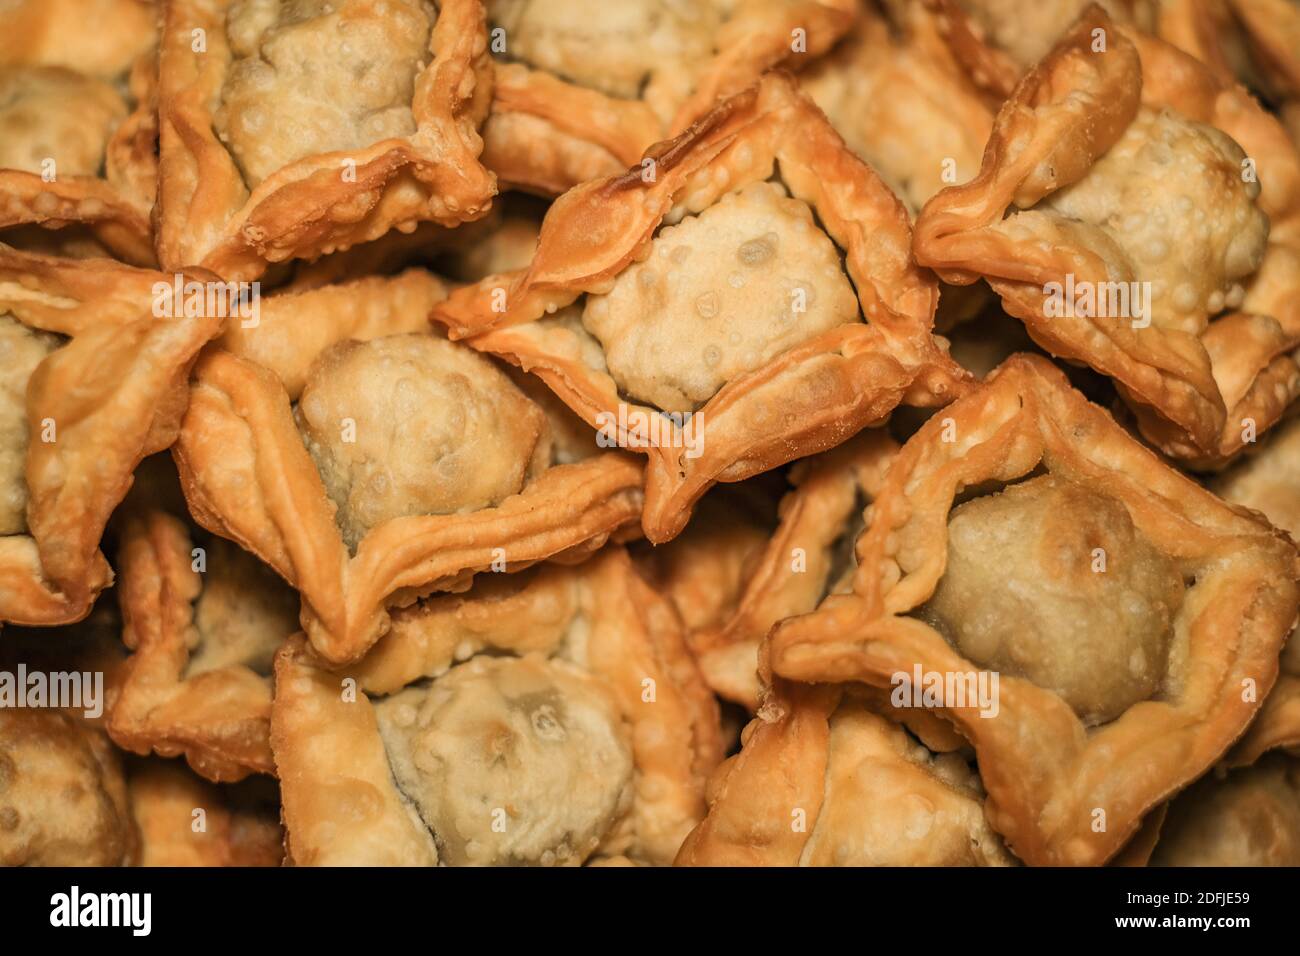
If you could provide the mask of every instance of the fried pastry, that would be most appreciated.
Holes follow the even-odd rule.
[[[403,606],[434,590],[463,588],[474,573],[490,569],[519,570],[538,560],[583,557],[640,515],[642,470],[632,457],[593,448],[584,456],[569,443],[556,443],[549,416],[486,358],[417,327],[444,292],[440,281],[414,270],[393,279],[373,279],[265,299],[257,326],[230,325],[219,348],[206,354],[195,368],[192,401],[173,451],[191,511],[201,525],[259,557],[302,594],[302,625],[316,650],[334,664],[357,659],[388,629],[388,605]]]
[[[660,148],[651,166],[573,189],[552,206],[543,224],[537,254],[525,272],[490,277],[454,293],[432,313],[454,336],[536,374],[608,442],[648,455],[643,529],[653,543],[670,540],[684,527],[694,503],[715,481],[736,481],[837,444],[904,401],[941,405],[966,387],[970,378],[951,361],[931,333],[936,286],[910,259],[907,212],[870,169],[852,156],[822,116],[785,75],[771,74],[756,87],[728,101],[681,138]],[[770,181],[778,166],[782,182]]]
[[[1211,489],[1226,501],[1260,511],[1277,527],[1300,540],[1300,420],[1292,420],[1270,435],[1259,450],[1213,480]],[[1258,716],[1230,753],[1227,761],[1233,766],[1252,765],[1266,750],[1281,747],[1300,751],[1300,641],[1293,632],[1281,654],[1278,680],[1270,694],[1262,702]]]
[[[992,105],[997,106],[1010,97],[1019,79],[1046,55],[1070,30],[1091,5],[1118,23],[1131,24],[1150,31],[1165,14],[1161,0],[922,0],[935,16],[938,31],[949,46],[953,59],[963,67],[976,87],[984,91]]]
[[[195,772],[215,782],[238,781],[252,772],[274,774],[269,742],[272,655],[298,628],[299,598],[269,569],[226,539],[197,537],[185,521],[166,510],[132,504],[118,526],[118,589],[124,624],[122,639],[131,652],[108,729],[117,745],[141,754],[184,755]]]
[[[1147,439],[1193,468],[1219,467],[1274,423],[1300,391],[1300,373],[1295,356],[1300,330],[1294,295],[1300,214],[1300,158],[1278,123],[1238,87],[1222,87],[1197,61],[1154,38],[1118,30],[1093,6],[1067,36],[1025,79],[999,113],[979,177],[934,196],[916,222],[916,258],[954,284],[986,279],[1039,345],[1056,356],[1088,365],[1113,379]]]
[[[1254,765],[1222,774],[1210,773],[1172,802],[1150,864],[1157,866],[1213,866],[1217,867],[1300,866],[1300,759],[1280,753],[1266,756]]]
[[[0,621],[46,625],[81,619],[113,575],[97,546],[111,511],[126,494],[135,467],[144,457],[171,445],[189,397],[184,380],[201,347],[220,329],[221,315],[170,315],[159,311],[155,285],[172,286],[172,277],[103,260],[79,262],[17,252],[0,245],[0,345],[4,356],[3,421],[0,430],[7,438],[0,460],[0,532]]]
[[[770,634],[772,670],[785,679],[816,682],[857,681],[902,695],[903,704],[935,710],[974,745],[988,797],[987,818],[1017,856],[1030,864],[1099,864],[1113,856],[1136,831],[1146,813],[1209,768],[1243,732],[1277,679],[1279,652],[1300,605],[1296,551],[1290,540],[1251,512],[1231,507],[1167,466],[1072,388],[1046,359],[1016,355],[990,376],[985,385],[933,417],[897,454],[870,509],[850,594],[828,596],[816,613],[784,621]]]
[[[717,706],[693,665],[673,609],[638,576],[624,550],[612,548],[573,568],[545,564],[519,575],[482,577],[465,596],[439,596],[394,613],[393,627],[362,662],[342,672],[324,670],[299,638],[277,655],[271,741],[281,781],[289,861],[301,865],[576,865],[610,856],[657,864],[670,863],[686,834],[702,817],[704,781],[722,757]]]
[[[680,866],[1006,866],[1016,862],[984,818],[981,780],[959,754],[933,754],[900,727],[875,713],[852,687],[805,685],[779,681],[744,734],[742,750],[721,766],[709,785],[709,815],[687,838],[675,862]]]
[[[283,832],[279,822],[279,799],[274,783],[261,776],[236,784],[215,785],[198,777],[177,761],[148,758],[128,762],[127,781],[132,815],[140,834],[139,866],[166,867],[279,866],[283,858]]]
[[[130,863],[137,851],[138,839],[130,814],[121,758],[102,731],[58,710],[4,708],[0,708],[0,866],[115,866]]]
[[[1231,6],[1247,36],[1251,54],[1249,61],[1255,67],[1250,74],[1259,77],[1258,83],[1266,92],[1279,99],[1288,100],[1300,99],[1300,6],[1293,0],[1230,0]]]
[[[948,184],[966,182],[979,171],[982,152],[992,125],[993,114],[943,47],[935,17],[919,2],[904,5],[901,23],[895,24],[871,11],[863,15],[850,33],[834,50],[801,73],[800,84],[823,111],[851,149],[870,166],[916,215],[929,198]]]
[[[484,160],[504,185],[544,195],[557,195],[582,182],[616,174],[639,161],[652,144],[683,132],[721,98],[737,93],[775,66],[798,68],[829,50],[857,16],[855,0],[621,0],[616,5],[588,0],[488,0],[492,50],[497,56],[492,112],[484,131]]]
[[[7,242],[24,246],[32,229],[37,243],[74,256],[89,242],[99,255],[110,254],[138,266],[154,264],[150,218],[157,172],[156,69],[154,7],[144,0],[16,0],[5,8],[5,36],[0,39],[0,227]]]
[[[689,525],[674,541],[645,550],[639,557],[638,567],[653,587],[674,605],[686,628],[687,641],[709,687],[728,700],[744,699],[743,687],[756,684],[753,659],[745,661],[745,647],[730,655],[730,648],[709,649],[705,637],[719,630],[733,617],[777,525],[777,505],[786,481],[773,471],[741,483],[717,486],[702,498]]]
[[[795,487],[781,500],[779,525],[746,562],[740,592],[724,617],[689,632],[692,648],[704,676],[716,693],[756,713],[761,692],[757,656],[760,643],[772,627],[785,618],[813,612],[827,594],[846,587],[854,566],[853,546],[862,527],[861,514],[875,492],[897,447],[884,430],[871,428],[836,448],[795,464],[789,479]]]
[[[495,191],[494,177],[478,162],[483,143],[478,130],[489,108],[492,78],[482,0],[346,0],[264,4],[170,0],[166,4],[160,58],[159,258],[166,269],[198,264],[228,279],[254,279],[271,264],[297,257],[310,258],[378,238],[391,229],[409,232],[424,220],[450,226],[484,214]]]

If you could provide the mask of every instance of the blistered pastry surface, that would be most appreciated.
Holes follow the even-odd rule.
[[[1215,127],[1187,120],[1170,111],[1142,108],[1118,142],[1094,163],[1082,180],[1045,198],[1036,208],[1098,228],[1124,252],[1124,261],[1114,264],[1135,279],[1151,283],[1150,321],[1154,326],[1196,333],[1203,331],[1209,317],[1242,304],[1245,278],[1260,268],[1268,235],[1268,218],[1258,206],[1259,183],[1243,175],[1245,153],[1237,143]]]
[[[354,548],[370,529],[396,516],[465,513],[493,506],[521,490],[530,474],[549,462],[549,431],[543,414],[500,372],[470,350],[430,335],[412,334],[359,342],[348,340],[330,348],[317,359],[298,403],[295,419],[330,496],[338,508],[337,517],[346,542]]]
[[[439,677],[430,687],[410,687],[376,704],[376,715],[399,789],[414,803],[439,846],[440,858],[451,865],[579,864],[591,856],[630,804],[633,764],[629,732],[601,684],[566,663],[535,658],[476,658]]]
[[[983,667],[1030,680],[1060,695],[1087,724],[1105,723],[1158,691],[1164,678],[1175,617],[1183,599],[1183,582],[1177,565],[1136,528],[1123,503],[1096,491],[1050,475],[1010,486],[999,494],[978,498],[956,507],[949,517],[947,565],[934,594],[918,613],[942,632],[968,658]]]
[[[231,7],[226,25],[233,60],[221,91],[221,105],[214,115],[216,131],[236,159],[250,188],[291,162],[320,153],[362,149],[378,141],[413,134],[416,126],[411,107],[416,76],[427,60],[430,33],[438,14],[429,0],[395,0],[382,4],[348,0],[246,0]]]
[[[770,183],[756,183],[725,197],[699,214],[662,229],[651,244],[649,257],[621,272],[609,294],[589,296],[583,314],[584,325],[601,341],[612,376],[624,392],[665,411],[690,412],[704,404],[725,382],[756,369],[791,348],[837,326],[858,320],[859,306],[833,243],[816,225],[807,204],[786,195],[781,187]]]

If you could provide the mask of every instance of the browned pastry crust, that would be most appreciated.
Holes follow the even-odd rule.
[[[1277,527],[1289,533],[1294,540],[1300,538],[1300,419],[1293,419],[1276,429],[1263,443],[1259,450],[1220,475],[1210,484],[1211,490],[1228,502],[1258,510]],[[1228,756],[1229,766],[1251,765],[1266,751],[1276,748],[1300,749],[1300,641],[1293,632],[1281,654],[1279,677],[1256,719]]]
[[[0,246],[0,309],[28,328],[67,337],[67,341],[37,366],[26,387],[26,428],[29,438],[24,469],[27,498],[24,532],[0,536],[0,620],[43,625],[72,622],[86,615],[97,593],[113,579],[98,544],[109,515],[130,486],[135,466],[146,456],[169,446],[175,439],[189,394],[184,380],[201,347],[220,329],[220,316],[160,318],[153,314],[155,282],[172,283],[171,277],[105,260],[77,262],[21,253]]]
[[[934,757],[896,725],[873,712],[844,687],[777,682],[756,718],[744,731],[742,751],[721,766],[709,784],[709,815],[688,837],[675,861],[680,866],[861,866],[1012,865],[1016,862],[985,820],[979,777],[956,755]]]
[[[127,777],[131,812],[140,834],[140,867],[279,867],[283,858],[283,832],[279,822],[278,800],[273,783],[261,778],[234,785],[215,785],[193,774],[181,762],[150,759],[130,761]]]
[[[1194,59],[1150,36],[1116,29],[1094,5],[1055,50],[1026,76],[999,114],[978,178],[935,196],[916,223],[916,258],[956,284],[985,278],[1039,344],[1057,356],[1085,363],[1114,379],[1149,441],[1193,467],[1219,467],[1275,422],[1300,391],[1300,374],[1293,353],[1300,341],[1295,291],[1300,207],[1300,157],[1279,124],[1239,87],[1222,85]],[[1071,218],[1072,203],[1093,204],[1088,215],[1120,197],[1126,168],[1114,156],[1148,150],[1148,161],[1156,161],[1157,142],[1178,135],[1199,135],[1220,145],[1208,151],[1201,190],[1211,190],[1206,211],[1225,227],[1216,240],[1214,220],[1197,225],[1201,265],[1187,268],[1170,258],[1168,243],[1142,243],[1148,211],[1115,209],[1100,227]],[[1151,277],[1157,280],[1145,325],[1126,315],[1048,314],[1048,288],[1106,290]],[[1234,146],[1219,130],[1235,138],[1257,166],[1260,186],[1237,174]],[[1094,30],[1109,38],[1105,52],[1093,52]],[[1172,194],[1160,214],[1177,215]]]
[[[1168,814],[1151,860],[1153,866],[1300,866],[1300,759],[1280,753],[1268,755],[1254,765],[1225,773],[1209,773],[1170,804]]]
[[[257,555],[303,595],[302,624],[318,653],[336,664],[357,659],[389,628],[388,606],[402,606],[431,591],[464,588],[472,575],[504,560],[510,571],[546,559],[578,559],[640,516],[642,469],[634,457],[612,452],[547,467],[498,505],[459,514],[420,514],[383,521],[362,536],[350,556],[322,478],[295,423],[290,404],[300,398],[312,361],[336,342],[377,339],[426,325],[423,318],[444,292],[441,282],[416,270],[392,279],[373,278],[264,300],[256,328],[228,328],[220,349],[207,351],[195,368],[191,404],[173,450],[190,510],[200,525]]]
[[[393,628],[363,661],[345,672],[324,671],[299,637],[277,655],[271,739],[281,781],[289,860],[300,865],[431,865],[437,863],[581,863],[590,858],[623,855],[641,862],[668,864],[688,831],[704,816],[704,782],[722,756],[717,706],[693,665],[673,609],[638,576],[623,549],[612,548],[573,568],[545,564],[521,576],[483,577],[465,596],[440,596],[394,614]],[[414,767],[403,764],[393,743],[415,718],[415,709],[440,708],[441,719],[428,732],[429,759],[417,752]],[[521,697],[505,688],[508,673],[549,674],[558,688]],[[600,766],[590,766],[584,746],[598,739],[595,730],[614,733],[617,746],[602,741]],[[466,676],[478,681],[469,697],[452,690]],[[493,807],[504,807],[503,829],[491,828]],[[445,783],[450,788],[435,799],[422,791]],[[500,693],[509,710],[498,715],[493,699]],[[430,759],[441,768],[421,781],[416,771],[428,772]],[[579,786],[570,775],[586,767]],[[612,803],[594,806],[603,793]]]
[[[141,754],[184,755],[195,772],[215,782],[238,781],[252,772],[275,773],[269,743],[271,692],[269,665],[274,650],[297,629],[298,598],[256,560],[221,541],[204,550],[197,570],[194,542],[184,523],[167,512],[143,509],[126,517],[119,528],[118,589],[124,623],[123,640],[132,651],[107,729],[118,745]]]
[[[915,214],[931,196],[948,184],[964,182],[976,175],[994,115],[953,60],[937,31],[937,18],[918,1],[905,6],[903,23],[894,25],[872,11],[865,12],[846,39],[800,75],[800,82],[852,149],[875,170]]]
[[[5,36],[0,38],[0,84],[6,88],[6,101],[0,112],[0,127],[10,149],[40,128],[48,138],[59,127],[55,117],[65,111],[84,139],[96,138],[94,160],[87,166],[57,148],[51,158],[58,164],[50,181],[26,162],[21,168],[0,168],[0,230],[27,226],[58,230],[73,225],[84,227],[110,254],[137,266],[155,264],[150,216],[157,174],[156,34],[155,7],[145,0],[21,0],[6,12]],[[129,74],[130,112],[100,131],[89,117],[90,102],[105,98],[127,108],[111,83]]]
[[[165,269],[200,264],[229,279],[254,279],[272,263],[296,257],[312,257],[377,238],[394,227],[408,232],[427,219],[449,227],[483,214],[495,192],[495,178],[478,163],[482,145],[478,130],[487,113],[491,94],[491,70],[482,0],[445,0],[439,5],[425,60],[414,81],[410,108],[416,130],[410,135],[382,138],[359,149],[319,153],[291,161],[249,184],[230,147],[217,136],[218,112],[236,60],[226,25],[231,0],[167,0],[164,7],[159,98],[160,155],[157,253]],[[393,12],[378,0],[345,0],[320,14],[382,29],[398,29]],[[192,49],[196,29],[205,32],[206,50],[196,54]],[[257,120],[233,106],[232,122]]]
[[[953,60],[964,68],[971,82],[986,95],[990,104],[995,108],[1010,96],[1024,73],[1046,54],[1053,44],[1066,35],[1071,25],[1091,5],[1089,0],[921,0],[934,17],[937,31],[947,44]],[[1096,0],[1102,10],[1118,23],[1131,24],[1146,29],[1154,29],[1163,17],[1176,17],[1168,8],[1178,6],[1177,1],[1156,3],[1151,0]]]
[[[684,527],[695,501],[715,482],[740,480],[834,445],[887,414],[902,399],[927,405],[947,401],[967,386],[970,378],[949,359],[930,333],[938,290],[908,255],[910,230],[905,209],[872,172],[851,154],[821,114],[785,74],[770,74],[756,87],[725,102],[682,137],[656,148],[652,178],[635,169],[620,177],[586,183],[558,199],[546,216],[536,257],[526,272],[494,276],[454,293],[432,313],[456,337],[535,373],[588,424],[617,431],[617,443],[648,454],[644,532],[653,543],[668,541]],[[655,440],[639,422],[667,422],[654,406],[623,401],[617,381],[604,368],[609,352],[579,326],[553,315],[588,294],[607,294],[650,254],[659,226],[691,211],[706,215],[714,208],[778,188],[765,184],[777,165],[796,202],[813,207],[825,232],[842,251],[865,321],[850,321],[815,334],[726,382],[696,410],[697,456],[683,454],[688,439],[680,423],[671,423],[671,441]],[[683,355],[697,344],[677,339],[662,348]]]
[[[1300,7],[1288,0],[1229,0],[1232,9],[1248,35],[1253,58],[1270,92],[1284,99],[1300,98]]]
[[[795,486],[780,503],[780,524],[755,557],[746,563],[741,592],[723,620],[690,632],[691,649],[713,691],[753,712],[758,710],[761,688],[756,667],[760,642],[774,625],[785,618],[812,612],[837,583],[838,576],[851,569],[851,546],[861,525],[854,525],[878,488],[897,446],[883,429],[868,429],[836,448],[796,464],[789,479]]]
[[[1145,814],[1207,769],[1243,733],[1277,678],[1277,655],[1298,611],[1297,558],[1293,543],[1250,512],[1231,507],[1168,467],[1076,392],[1047,360],[1017,355],[992,374],[983,387],[931,419],[899,452],[872,507],[871,517],[857,548],[859,563],[851,594],[830,596],[815,614],[784,621],[771,634],[771,667],[778,676],[800,681],[859,681],[886,689],[899,673],[971,674],[982,670],[913,613],[932,597],[945,575],[949,548],[948,517],[958,491],[991,481],[1012,482],[1042,467],[1053,477],[1095,490],[1123,508],[1149,545],[1181,568],[1185,592],[1170,625],[1171,642],[1156,695],[1140,695],[1114,719],[1087,726],[1061,695],[1022,677],[1001,674],[997,714],[982,717],[979,703],[946,699],[938,710],[974,745],[988,795],[987,816],[1018,857],[1032,864],[1097,864],[1106,861],[1137,831]],[[1044,553],[1040,575],[1060,580]]]
[[[770,69],[783,66],[795,70],[830,49],[858,17],[857,0],[753,0],[714,12],[710,0],[703,0],[696,15],[726,17],[716,30],[711,55],[701,63],[694,60],[694,51],[680,53],[684,62],[660,68],[673,76],[666,82],[649,81],[640,98],[628,99],[566,81],[549,72],[520,63],[497,63],[491,113],[484,130],[484,163],[497,174],[503,186],[554,196],[582,182],[616,174],[637,163],[653,143],[678,135],[711,110],[719,99],[738,93]],[[645,43],[640,36],[629,42]]]
[[[1107,866],[1123,868],[1135,868],[1148,866],[1161,834],[1168,810],[1168,804],[1164,804],[1149,813],[1136,833],[1121,850],[1110,859]]]
[[[116,866],[131,862],[137,851],[137,836],[130,816],[126,786],[120,756],[102,731],[58,710],[0,708],[0,866]]]

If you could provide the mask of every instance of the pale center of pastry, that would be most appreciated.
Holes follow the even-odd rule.
[[[1037,207],[1099,228],[1125,253],[1137,281],[1150,282],[1150,319],[1153,326],[1200,333],[1214,314],[1242,304],[1245,279],[1257,270],[1263,258],[1269,230],[1268,217],[1258,208],[1259,182],[1242,180],[1244,153],[1235,141],[1214,127],[1186,120],[1171,112],[1142,108],[1119,142],[1103,155],[1079,182],[1044,199]]]
[[[1172,802],[1151,863],[1164,866],[1300,866],[1300,760],[1280,752],[1263,756],[1256,764],[1229,772],[1225,780],[1210,773]]]
[[[1011,858],[984,818],[983,789],[978,776],[957,754],[934,755],[896,725],[871,712],[859,702],[846,700],[831,717],[824,799],[800,863],[812,866],[894,866],[903,865],[964,866],[1008,863]]]
[[[550,427],[542,411],[487,359],[469,349],[427,334],[408,334],[360,342],[348,340],[325,350],[313,365],[295,412],[296,423],[331,499],[337,506],[337,520],[345,540],[353,549],[370,529],[390,519],[408,515],[465,513],[491,507],[521,490],[528,479],[550,463]]]
[[[127,115],[127,104],[109,83],[57,67],[0,67],[0,169],[22,170],[55,179],[68,176],[97,176],[103,164],[106,146],[113,131]]]
[[[55,710],[0,708],[0,866],[84,866],[123,865],[130,837],[130,824],[124,809],[125,786],[117,753],[100,731],[92,729]]]
[[[488,0],[489,16],[494,26],[504,31],[505,55],[554,74],[579,85],[622,98],[637,98],[652,72],[669,67],[680,69],[701,66],[713,52],[714,36],[722,18],[718,0]]]
[[[725,197],[701,213],[660,231],[646,259],[622,271],[609,294],[588,296],[582,323],[602,343],[609,371],[623,393],[666,411],[694,412],[730,380],[759,368],[782,353],[834,327],[859,320],[858,303],[833,242],[815,224],[810,208],[773,183],[755,183]]]
[[[411,687],[376,704],[380,730],[397,783],[433,832],[442,859],[453,865],[533,864],[553,865],[578,864],[590,856],[627,810],[632,797],[633,761],[628,731],[603,686],[569,664],[537,658],[479,657],[455,668],[425,688]]]
[[[26,516],[27,488],[25,477],[25,461],[30,438],[27,419],[26,392],[29,380],[35,369],[59,344],[58,336],[31,330],[8,315],[0,314],[0,535],[21,534],[27,530]]]
[[[992,44],[1006,53],[1022,68],[1029,68],[1045,55],[1070,27],[1092,0],[959,0],[959,4],[972,18]],[[1154,16],[1148,8],[1154,0],[1097,0],[1116,22],[1131,22],[1137,13],[1137,22],[1150,26]]]
[[[251,188],[284,166],[309,156],[336,151],[359,151],[388,138],[409,136],[415,132],[412,104],[416,77],[430,59],[428,45],[437,10],[429,0],[243,0],[230,6],[226,27],[233,59],[227,74],[214,120],[217,134],[231,150]]]
[[[1135,525],[1121,501],[1050,474],[1013,485],[998,494],[977,498],[954,509],[949,518],[947,567],[930,601],[920,611],[961,653],[979,666],[1029,680],[1058,694],[1088,724],[1107,722],[1158,691],[1165,673],[1175,614],[1183,601],[1183,582],[1179,570]]]
[[[202,576],[202,590],[194,605],[194,643],[186,674],[186,678],[232,665],[242,665],[263,676],[270,675],[273,656],[286,638],[298,630],[299,601],[296,593],[257,558],[235,545],[220,538],[212,538],[204,543],[205,567]]]

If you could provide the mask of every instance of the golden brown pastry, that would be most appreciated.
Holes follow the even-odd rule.
[[[1039,345],[1059,357],[1084,363],[1110,377],[1135,412],[1143,435],[1168,454],[1198,469],[1220,466],[1275,422],[1300,390],[1295,350],[1300,344],[1300,318],[1295,297],[1300,228],[1300,157],[1277,122],[1238,87],[1222,87],[1200,63],[1155,38],[1119,30],[1093,6],[1052,53],[1035,68],[1001,110],[978,178],[934,196],[918,220],[914,247],[918,259],[955,284],[985,278]]]
[[[857,550],[858,563],[850,594],[828,596],[816,613],[784,621],[771,632],[771,669],[785,679],[822,682],[858,681],[890,692],[894,706],[924,707],[951,721],[975,749],[988,796],[987,818],[1017,856],[1031,864],[1099,864],[1112,857],[1138,829],[1146,813],[1210,767],[1245,729],[1277,678],[1279,652],[1300,607],[1296,550],[1290,540],[1253,513],[1231,507],[1167,466],[1076,392],[1046,359],[1017,355],[1002,365],[980,389],[937,414],[898,452],[875,499]]]
[[[869,9],[842,42],[800,75],[800,84],[824,112],[852,150],[878,173],[915,215],[932,195],[948,185],[967,181],[977,173],[994,116],[943,46],[934,17],[918,0],[904,4],[897,24]]]
[[[1247,34],[1250,48],[1250,61],[1255,68],[1250,75],[1259,77],[1258,84],[1269,94],[1284,100],[1300,98],[1300,5],[1293,0],[1230,0],[1231,7]]]
[[[0,39],[0,65],[35,65],[64,67],[91,76],[113,79],[124,75],[140,56],[152,47],[156,36],[156,4],[151,0],[5,0],[0,6],[7,27]]]
[[[491,98],[491,70],[482,0],[303,0],[282,4],[172,0],[166,4],[160,60],[159,258],[166,269],[198,264],[228,279],[254,279],[271,264],[296,257],[310,258],[378,238],[394,227],[408,233],[424,220],[450,226],[482,215],[496,190],[493,177],[478,163],[483,144],[478,132]]]
[[[191,511],[202,526],[253,553],[302,593],[302,624],[317,651],[335,664],[357,659],[389,628],[387,606],[402,606],[433,590],[460,589],[478,570],[519,570],[541,559],[584,556],[641,514],[641,467],[632,457],[593,448],[585,456],[568,442],[557,442],[545,409],[530,400],[488,359],[427,331],[424,317],[445,292],[439,280],[415,270],[392,279],[375,278],[265,299],[257,325],[229,325],[219,349],[206,354],[195,369],[192,402],[173,451]]]
[[[1227,501],[1257,510],[1277,527],[1289,533],[1294,540],[1300,539],[1300,420],[1293,420],[1276,429],[1262,444],[1259,450],[1214,479],[1210,489]],[[1232,766],[1250,765],[1265,751],[1279,747],[1300,749],[1300,641],[1293,632],[1281,654],[1278,680],[1270,694],[1261,703],[1258,716],[1228,756]]]
[[[694,667],[673,609],[638,576],[624,550],[612,548],[571,569],[547,564],[520,575],[482,577],[465,597],[440,596],[395,613],[392,629],[360,664],[333,674],[316,663],[304,640],[293,640],[277,657],[272,742],[282,788],[289,860],[300,865],[575,865],[612,855],[666,865],[703,814],[703,782],[722,757],[717,706]]]
[[[637,163],[652,144],[683,132],[722,98],[739,92],[772,67],[800,68],[826,51],[847,31],[857,14],[857,0],[624,0],[613,4],[592,0],[488,0],[492,50],[497,58],[492,112],[484,131],[484,160],[505,185],[544,195],[556,195],[581,182],[616,174]]]
[[[173,442],[189,395],[184,380],[201,347],[220,330],[222,316],[159,314],[155,283],[172,284],[172,277],[103,260],[74,261],[21,253],[0,245],[0,344],[4,385],[0,392],[0,430],[9,439],[0,458],[0,621],[45,625],[71,622],[85,616],[99,591],[113,579],[98,546],[108,515],[127,492],[136,463]]]
[[[812,103],[782,74],[771,74],[756,87],[727,101],[684,136],[660,147],[648,170],[585,184],[561,197],[547,214],[536,256],[527,271],[494,276],[454,293],[432,313],[456,337],[533,372],[608,441],[649,456],[643,529],[653,543],[668,541],[684,527],[694,503],[715,481],[736,481],[837,444],[862,427],[880,420],[901,400],[938,405],[959,393],[969,381],[931,335],[937,288],[910,260],[907,212],[870,169],[854,158]]]
[[[251,772],[275,773],[269,743],[272,657],[280,645],[298,629],[298,596],[256,559],[224,539],[196,537],[186,522],[164,510],[132,504],[118,526],[118,589],[124,624],[122,639],[132,652],[107,730],[123,749],[169,756],[183,754],[197,773],[217,782],[240,780]]]
[[[1158,866],[1290,866],[1300,866],[1300,759],[1280,753],[1264,756],[1257,764],[1223,774],[1216,772],[1207,775],[1172,802],[1150,864]]]
[[[0,707],[0,866],[112,866],[130,863],[137,850],[137,838],[130,812],[120,756],[102,731],[58,709]]]
[[[854,543],[862,527],[862,512],[869,504],[897,447],[883,429],[866,430],[837,448],[797,463],[789,476],[794,488],[781,500],[779,525],[745,561],[738,594],[726,614],[689,632],[692,649],[707,681],[716,693],[743,706],[752,713],[758,710],[761,689],[757,671],[758,646],[771,628],[785,618],[813,612],[828,593],[846,587],[855,566]]]
[[[283,857],[283,832],[279,822],[278,793],[273,782],[259,776],[237,784],[215,785],[199,778],[179,762],[152,758],[129,761],[127,779],[132,816],[140,832],[139,866],[152,867],[279,866]]]
[[[957,753],[933,754],[901,727],[879,715],[850,687],[800,685],[778,680],[757,716],[744,732],[742,750],[721,766],[709,785],[709,816],[689,835],[675,863],[682,866],[1004,866],[1016,863],[985,819],[983,788],[975,771]]]
[[[1154,29],[1164,13],[1160,0],[922,0],[935,15],[938,31],[949,46],[953,59],[964,68],[975,85],[986,92],[994,107],[1009,97],[1021,76],[1043,58],[1070,30],[1090,6],[1096,6],[1117,23],[1130,24],[1145,30]]]
[[[154,264],[150,218],[157,172],[156,68],[154,6],[145,0],[10,0],[4,6],[5,37],[0,38],[0,225],[6,241],[36,251],[45,249],[77,257],[88,241],[98,255],[110,254],[136,265]]]

